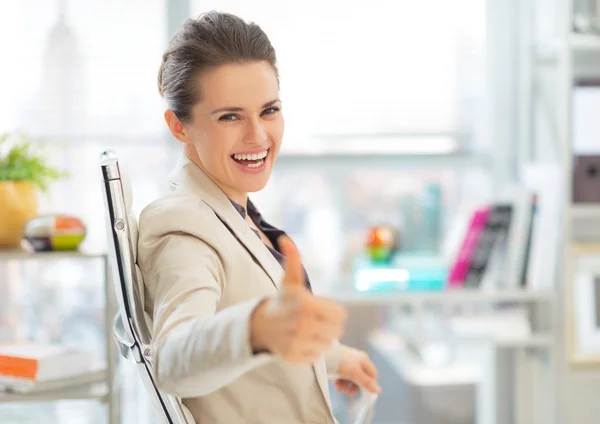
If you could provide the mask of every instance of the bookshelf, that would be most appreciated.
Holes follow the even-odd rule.
[[[539,393],[531,395],[532,390],[525,389],[525,394],[508,406],[502,399],[520,390],[517,386],[532,387],[532,377],[519,375],[520,357],[535,358],[535,368],[547,374],[542,364],[553,357],[556,342],[552,319],[556,296],[555,291],[535,291],[529,288],[503,289],[499,288],[459,289],[434,291],[378,292],[361,292],[347,288],[353,286],[351,277],[340,279],[330,290],[317,291],[321,284],[314,282],[315,294],[335,300],[349,309],[352,319],[361,323],[349,325],[365,326],[362,336],[367,335],[366,348],[378,362],[378,368],[393,370],[395,378],[410,386],[410,391],[433,393],[455,393],[455,389],[464,392],[456,402],[461,402],[461,407],[487,411],[485,418],[478,418],[473,422],[505,424],[504,414],[518,414],[523,402],[527,403],[526,408],[532,407],[529,401],[537,396],[546,405],[552,397],[548,387],[541,387]],[[489,311],[495,307],[522,309],[531,325],[531,333],[522,335],[497,334],[493,331],[476,333],[470,330],[456,332],[446,325],[447,311],[476,311]],[[449,356],[439,364],[428,363],[420,356],[430,349],[436,350],[442,348]],[[396,412],[394,400],[383,398],[380,412],[391,416]],[[466,363],[455,356],[457,352],[466,352],[472,356],[471,363]],[[516,375],[519,379],[507,381],[502,375]],[[487,362],[490,355],[498,362],[491,365]],[[391,390],[392,384],[400,384],[396,380],[383,390]],[[437,322],[432,328],[432,319]],[[350,338],[358,336],[351,333]]]
[[[11,402],[23,403],[40,402],[51,402],[65,400],[97,400],[105,403],[109,403],[109,390],[107,382],[100,382],[75,387],[31,394],[0,393],[0,404]]]
[[[580,55],[600,53],[600,36],[587,34],[575,33],[570,32],[564,39],[557,38],[538,43],[533,49],[533,61],[537,66],[546,64],[553,65],[559,64],[564,58],[564,54],[575,54]]]
[[[572,205],[570,208],[570,214],[572,218],[576,220],[587,219],[597,219],[600,215],[600,205]]]
[[[332,299],[347,306],[368,306],[375,305],[398,306],[404,305],[413,306],[477,303],[504,303],[533,304],[549,304],[555,300],[554,292],[537,292],[529,290],[508,290],[462,289],[425,292],[361,292],[342,289],[329,292],[321,292],[315,291],[315,293]],[[344,283],[341,287],[351,285]]]
[[[100,321],[92,321],[89,325],[99,324],[100,333],[96,334],[101,344],[86,345],[89,340],[77,340],[78,347],[84,342],[86,348],[93,352],[99,364],[89,375],[76,377],[72,386],[24,394],[7,392],[0,392],[0,421],[2,421],[2,406],[11,403],[41,403],[78,400],[97,401],[107,406],[107,424],[120,424],[120,407],[117,375],[118,356],[112,334],[113,319],[116,309],[110,278],[108,258],[105,253],[93,251],[76,251],[33,253],[26,250],[0,250],[0,269],[9,278],[3,279],[2,296],[9,307],[3,317],[5,322],[23,318],[21,312],[40,308],[37,304],[28,305],[27,302],[35,298],[34,294],[39,291],[46,295],[46,286],[42,288],[45,279],[50,281],[51,288],[59,292],[57,299],[71,296],[78,290],[83,290],[94,296],[103,296]],[[80,310],[74,313],[59,302],[53,303],[56,299],[41,299],[46,301],[46,313],[56,317],[60,321],[63,329],[85,318]],[[33,319],[28,315],[13,334],[22,339],[33,334],[34,339],[45,336],[39,336],[46,328],[43,314],[38,309],[33,314],[41,314]],[[54,271],[49,274],[47,266],[65,266],[65,275],[71,274],[73,270],[72,264],[82,262],[93,264],[81,274],[75,274],[84,279],[68,278],[76,282],[67,286],[55,287],[60,279]],[[84,311],[95,318],[95,305],[82,305],[92,311]],[[94,329],[86,327],[81,334],[97,333]],[[33,330],[28,326],[35,321],[40,328]],[[76,305],[79,300],[71,300],[70,306]],[[21,277],[21,271],[26,270],[27,277]],[[87,274],[92,270],[101,276]],[[80,335],[73,335],[71,342]],[[10,338],[2,342],[11,342]],[[35,409],[30,411],[35,416]],[[20,414],[26,414],[25,409]]]
[[[529,116],[543,117],[539,122],[532,122],[531,144],[541,146],[553,153],[543,158],[558,163],[562,173],[560,190],[561,204],[561,230],[560,234],[557,277],[555,283],[556,303],[553,311],[556,335],[552,368],[554,393],[553,411],[550,422],[557,424],[574,422],[585,424],[597,422],[597,399],[600,394],[600,368],[588,367],[584,370],[573,364],[569,349],[574,330],[571,320],[570,293],[572,282],[570,251],[574,244],[599,242],[600,238],[600,203],[573,203],[573,157],[576,153],[573,134],[576,113],[573,100],[578,79],[600,80],[600,34],[576,32],[574,28],[576,0],[554,0],[547,2],[540,0],[527,0],[525,7],[531,10],[529,26],[535,28],[542,26],[549,28],[548,22],[553,22],[553,30],[539,33],[535,44],[531,47],[529,64],[532,68],[532,78],[536,79],[535,88],[530,93]],[[541,148],[537,155],[525,159],[538,161],[544,152]],[[592,2],[586,2],[587,7],[591,7]],[[548,16],[549,9],[553,11],[552,16]],[[539,124],[544,119],[546,124]]]
[[[579,33],[574,33],[570,32],[567,38],[568,44],[571,49],[575,51],[581,51],[596,52],[600,53],[600,36],[596,35],[587,34]]]

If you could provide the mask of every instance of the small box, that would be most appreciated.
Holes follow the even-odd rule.
[[[575,155],[573,161],[572,194],[572,199],[574,203],[596,203],[600,204],[600,155]]]

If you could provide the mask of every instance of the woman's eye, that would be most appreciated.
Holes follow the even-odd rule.
[[[226,114],[219,117],[220,122],[221,121],[234,121],[238,119],[238,118],[236,114]]]
[[[262,114],[265,115],[270,115],[278,112],[280,109],[276,107],[272,107],[265,109]]]

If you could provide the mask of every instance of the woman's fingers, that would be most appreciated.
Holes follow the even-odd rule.
[[[351,381],[344,379],[339,379],[335,381],[336,390],[339,392],[347,394],[348,396],[352,396],[356,394],[360,389],[358,385],[357,385]]]
[[[359,392],[360,390],[360,388],[355,384],[351,383],[350,387],[346,390],[346,394],[349,396],[353,396]]]
[[[381,389],[377,383],[377,372],[373,364],[366,354],[359,354],[361,355],[356,355],[352,365],[343,376],[357,384],[365,391],[375,393],[380,393]]]
[[[319,319],[326,322],[341,323],[346,321],[347,317],[347,312],[345,308],[337,303],[333,301],[326,299],[322,298],[314,297],[314,301],[310,306],[312,311],[317,315]]]
[[[286,236],[281,236],[278,240],[279,247],[285,258],[284,273],[280,290],[271,303],[271,311],[278,311],[278,314],[273,314],[273,327],[277,326],[285,332],[278,337],[272,336],[272,342],[277,346],[273,350],[279,354],[285,359],[295,363],[305,361],[305,363],[317,361],[330,348],[333,341],[340,338],[343,332],[347,316],[346,310],[340,305],[330,300],[315,297],[304,285],[305,276],[299,252],[292,240]]]
[[[367,359],[367,360],[361,362],[361,367],[366,374],[373,379],[377,379],[377,371],[374,365],[371,361]]]
[[[316,339],[323,340],[327,340],[331,343],[333,340],[337,340],[343,335],[344,326],[336,323],[324,322],[313,317],[308,318],[304,318],[298,328],[303,334],[307,340]]]
[[[310,339],[315,333],[331,340],[338,339],[342,336],[345,327],[346,317],[346,313],[344,309],[333,302],[317,298],[310,294],[305,292],[300,302],[296,307],[297,311],[290,315],[292,330]]]

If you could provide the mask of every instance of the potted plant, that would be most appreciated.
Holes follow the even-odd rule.
[[[37,190],[46,192],[49,183],[64,176],[62,172],[49,165],[46,160],[34,147],[31,141],[23,134],[2,134],[0,138],[0,248],[16,247],[20,245],[26,223],[38,214]]]

